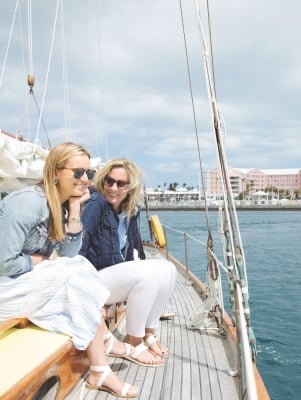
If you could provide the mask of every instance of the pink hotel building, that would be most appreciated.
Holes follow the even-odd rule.
[[[251,194],[269,187],[273,188],[282,189],[291,193],[295,192],[296,190],[301,191],[301,169],[255,169],[257,168],[249,169],[233,168],[229,166],[228,171],[232,189],[234,196],[246,191]],[[216,168],[211,170],[207,171],[207,195],[210,195],[214,196],[223,194],[219,174],[219,170]]]

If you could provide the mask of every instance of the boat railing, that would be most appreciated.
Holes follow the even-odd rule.
[[[170,232],[182,236],[184,249],[184,261],[180,263],[185,267],[186,284],[190,283],[191,276],[195,276],[195,273],[191,270],[190,266],[189,247],[188,242],[192,241],[198,245],[205,248],[208,256],[213,259],[218,270],[219,279],[220,277],[220,271],[223,270],[227,277],[229,285],[230,297],[234,298],[235,307],[232,307],[232,314],[231,319],[237,331],[236,337],[237,341],[237,368],[231,369],[231,374],[240,376],[241,394],[242,398],[250,400],[258,400],[254,367],[255,358],[250,345],[254,338],[249,336],[247,322],[245,316],[244,301],[239,279],[232,274],[217,257],[215,253],[209,248],[207,243],[185,232],[163,224],[162,227],[164,232],[166,243],[165,250],[167,259],[171,259],[170,246]],[[218,302],[220,307],[220,311],[223,315],[224,306],[223,302],[222,285],[221,279],[212,282],[209,271],[209,260],[206,265],[206,280],[205,285],[206,291],[205,293],[207,298],[213,290],[218,290],[211,298],[211,302],[207,303],[208,310],[201,309],[200,315],[208,314],[213,315],[212,307],[216,308]],[[212,329],[206,321],[205,327],[188,325],[201,330]],[[226,332],[220,327],[217,329],[222,333]],[[196,310],[193,317],[198,314],[198,310]],[[218,319],[219,318],[215,318],[215,323]],[[179,242],[177,239],[177,248]],[[221,320],[221,326],[224,321]],[[209,287],[209,295],[207,290]]]
[[[180,234],[183,236],[184,251],[184,256],[186,271],[186,276],[188,282],[189,276],[188,278],[189,272],[189,260],[188,245],[188,241],[189,239],[197,243],[202,246],[206,246],[206,243],[201,241],[202,240],[197,239],[191,235],[185,232],[170,227],[166,225],[163,225],[164,234],[166,239],[166,245],[165,250],[166,248],[167,259],[169,255],[169,246],[167,230],[175,233]]]
[[[189,266],[190,265],[189,252],[188,240],[190,240],[204,247],[209,252],[212,257],[216,261],[217,265],[227,273],[227,269],[224,265],[218,258],[214,252],[209,248],[208,247],[207,242],[198,239],[191,235],[186,232],[170,227],[166,225],[162,225],[164,232],[166,240],[166,245],[165,247],[167,258],[169,257],[169,245],[168,236],[169,236],[167,231],[169,231],[182,235],[183,239],[184,249],[184,263],[186,270],[186,275],[188,280],[189,271],[192,272],[192,271]]]

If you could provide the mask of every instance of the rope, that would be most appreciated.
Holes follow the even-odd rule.
[[[208,268],[210,279],[216,281],[218,277],[219,279],[211,289],[214,299],[217,292],[222,293],[219,270],[218,267],[219,263],[215,256],[214,251],[214,243],[211,231],[211,228],[209,220],[209,214],[207,196],[206,197],[205,181],[202,163],[200,145],[198,131],[197,126],[193,92],[192,88],[189,62],[186,37],[185,30],[181,0],[179,0],[183,35],[184,40],[186,61],[190,92],[193,114],[195,131],[195,135],[197,144],[198,156],[200,173],[201,179],[202,191],[204,196],[205,208],[205,214],[208,236],[206,247],[207,247]],[[212,310],[216,309],[223,310],[223,298],[221,295],[220,300],[215,300],[209,301],[209,306],[206,302],[205,307],[205,311],[200,312],[207,315],[210,315],[214,317],[217,314]],[[200,326],[204,326],[204,320],[201,324],[200,320],[197,325]],[[218,328],[220,329],[221,321]],[[209,19],[209,13],[208,15],[208,21]],[[212,61],[212,67],[213,65],[213,59]],[[218,318],[215,319],[218,321]]]
[[[194,311],[189,317],[189,321],[186,325],[190,328],[193,328],[201,330],[217,330],[224,335],[224,330],[222,326],[223,316],[223,299],[222,286],[221,282],[220,273],[217,280],[212,279],[210,272],[208,271],[206,279],[206,300],[198,306],[197,310]]]
[[[217,330],[223,334],[224,330],[222,326],[223,309],[224,309],[222,285],[221,278],[220,269],[223,269],[227,274],[227,270],[224,266],[218,259],[213,251],[213,248],[209,246],[210,240],[206,243],[195,238],[185,232],[163,225],[165,229],[178,233],[186,237],[207,248],[208,265],[206,277],[206,299],[190,316],[187,325],[190,328],[194,328],[202,330]],[[212,270],[212,266],[216,270],[214,275]]]

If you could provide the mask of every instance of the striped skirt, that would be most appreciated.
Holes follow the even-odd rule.
[[[54,332],[67,334],[71,337],[76,349],[85,350],[94,337],[100,321],[101,310],[110,294],[96,270],[88,260],[81,256],[70,258],[62,257],[52,260],[44,261],[34,266],[33,271],[14,277],[0,276],[0,321],[18,317],[25,317],[41,328]]]

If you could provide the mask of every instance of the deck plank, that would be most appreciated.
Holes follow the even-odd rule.
[[[139,387],[140,391],[137,400],[187,400],[191,399],[214,400],[235,400],[239,398],[236,386],[236,379],[229,376],[228,372],[229,368],[234,367],[233,360],[229,362],[225,349],[228,339],[223,338],[215,332],[206,332],[187,328],[190,313],[200,304],[201,300],[195,291],[192,285],[187,285],[184,277],[179,274],[175,289],[171,301],[177,312],[173,319],[160,321],[158,329],[158,335],[162,344],[168,347],[172,354],[166,361],[165,366],[156,368],[139,366],[126,360],[110,358],[108,359],[114,371],[124,380]],[[116,397],[100,391],[90,391],[85,388],[83,399],[88,400],[112,400]],[[79,388],[82,384],[83,380],[69,393],[65,400],[79,399]],[[125,333],[125,324],[121,323],[115,335],[123,341]]]

